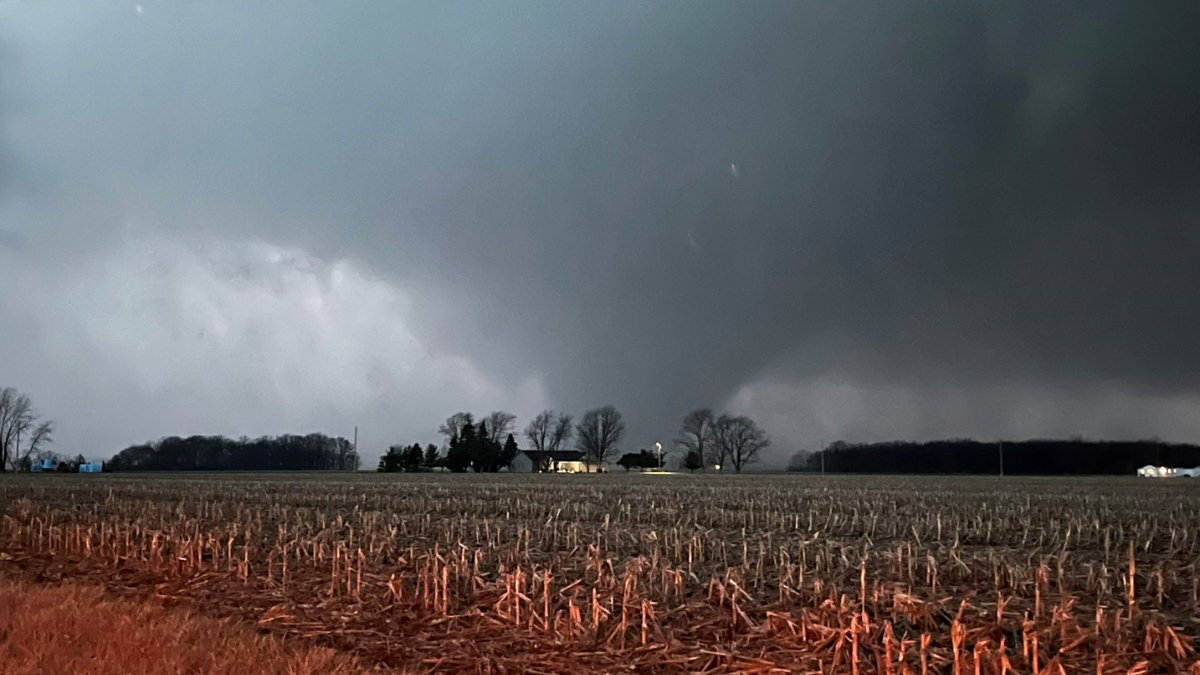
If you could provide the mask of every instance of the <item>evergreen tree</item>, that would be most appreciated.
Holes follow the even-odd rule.
[[[640,456],[636,453],[626,453],[621,456],[617,462],[617,465],[623,467],[627,473],[632,468],[636,466],[640,466]]]
[[[659,459],[656,454],[642,448],[638,453],[626,453],[621,456],[617,463],[628,471],[632,468],[647,469],[659,468]]]
[[[470,467],[471,461],[470,452],[467,441],[457,435],[453,435],[450,439],[447,455],[443,461],[444,466],[453,472],[464,472]],[[473,429],[472,427],[470,437],[472,442],[474,437]]]
[[[402,470],[404,453],[405,449],[397,444],[389,447],[387,451],[380,459],[377,471],[390,473]]]
[[[492,472],[497,472],[510,462],[504,460],[505,446],[503,446],[497,441],[489,437],[479,437],[477,456],[479,463],[479,471]],[[515,449],[515,439],[513,445]]]
[[[423,451],[420,444],[415,444],[405,449],[402,462],[404,471],[409,472],[416,472],[420,470],[423,455]]]
[[[499,457],[496,470],[499,470],[508,467],[515,459],[519,453],[519,449],[512,433],[508,435]]]
[[[459,441],[467,447],[471,447],[474,443],[476,439],[476,425],[471,421],[467,421],[461,428],[459,435]]]
[[[430,444],[426,446],[422,462],[423,469],[424,468],[431,471],[441,465],[441,460],[437,446],[433,444]]]
[[[481,421],[474,432],[474,438],[470,448],[471,468],[477,472],[496,472],[503,466],[507,466],[507,461],[502,465],[504,450],[500,443],[490,437],[486,421]]]
[[[689,450],[684,458],[683,466],[690,471],[693,472],[697,469],[702,469],[704,464],[701,452],[697,450]]]

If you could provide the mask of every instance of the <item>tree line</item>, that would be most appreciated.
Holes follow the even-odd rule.
[[[168,437],[152,442],[128,447],[116,454],[106,465],[111,471],[182,471],[191,470],[214,471],[278,471],[301,470],[354,471],[359,468],[360,460],[352,442],[342,437],[332,437],[319,433],[303,435],[264,436],[256,439],[245,437],[236,440],[221,436]]]
[[[1144,465],[1184,467],[1200,466],[1200,446],[1156,440],[1118,441],[1097,441],[1074,438],[1063,440],[1036,439],[1023,441],[985,442],[967,439],[955,439],[924,442],[890,442],[855,444],[839,441],[818,452],[801,452],[793,455],[788,468],[792,471],[820,472],[833,473],[962,474],[997,474],[1016,475],[1056,475],[1089,474],[1132,475]]]
[[[477,428],[472,420],[464,424],[457,434],[452,437],[448,443],[447,452],[443,455],[437,445],[429,444],[423,448],[418,442],[410,446],[392,445],[381,457],[377,468],[377,472],[422,472],[444,469],[454,472],[496,472],[509,466],[519,452],[513,435],[509,432],[503,444],[489,434],[487,424],[481,420]]]
[[[507,467],[519,452],[515,439],[510,431],[516,415],[502,411],[495,411],[478,419],[472,413],[460,412],[450,415],[438,430],[444,438],[443,448],[431,443],[423,447],[418,443],[409,446],[393,445],[380,457],[377,472],[407,472],[430,471],[442,469],[460,473],[472,470],[476,472],[495,472]]]
[[[528,450],[540,458],[534,470],[549,469],[549,456],[562,451],[575,451],[589,466],[615,464],[627,469],[660,467],[671,454],[681,454],[679,465],[692,471],[706,467],[739,472],[758,460],[760,452],[770,444],[769,438],[748,416],[716,415],[708,408],[691,411],[683,418],[679,437],[665,453],[645,450],[619,454],[627,430],[622,414],[611,404],[586,411],[577,421],[568,413],[547,409],[534,416],[521,432]],[[314,434],[231,438],[219,435],[173,436],[124,448],[107,462],[106,468],[115,471],[267,471],[312,470],[353,471],[361,466],[355,444],[344,438]],[[514,432],[516,416],[502,410],[478,417],[468,412],[453,413],[439,428],[444,445],[392,445],[383,454],[376,469],[381,472],[447,470],[454,472],[496,472],[508,468],[521,451]],[[0,470],[28,470],[34,461],[62,459],[49,450],[54,430],[53,422],[41,419],[28,396],[10,387],[0,389]]]
[[[718,416],[709,408],[694,410],[682,419],[680,436],[665,453],[655,453],[645,449],[621,454],[619,449],[627,431],[622,414],[611,404],[585,411],[578,423],[569,413],[548,409],[536,414],[523,429],[525,448],[536,461],[534,471],[548,471],[555,453],[573,450],[579,453],[581,461],[590,466],[614,464],[625,469],[661,467],[672,453],[680,455],[680,466],[692,471],[710,466],[718,470],[739,472],[758,460],[761,452],[770,445],[770,438],[750,417],[724,414]],[[381,472],[447,470],[454,472],[494,472],[507,469],[520,452],[514,433],[515,415],[504,411],[494,411],[484,417],[459,411],[448,417],[438,430],[444,440],[444,455],[437,445],[392,445],[381,459],[377,470]]]
[[[421,460],[417,459],[419,445],[407,446],[392,445],[381,459],[377,470],[381,472],[408,471],[427,471],[441,468],[453,472],[496,472],[508,468],[521,451],[513,433],[516,416],[506,411],[494,411],[484,416],[477,416],[469,412],[457,412],[449,416],[437,431],[443,438],[443,449],[431,444],[421,451]],[[613,457],[624,434],[625,426],[622,416],[612,405],[586,411],[578,424],[573,424],[574,418],[569,414],[547,409],[536,415],[523,430],[527,450],[545,454],[569,449],[572,439],[586,462],[600,464]],[[548,466],[537,466],[534,470],[545,470]]]

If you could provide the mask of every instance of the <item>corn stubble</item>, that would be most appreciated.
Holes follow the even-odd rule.
[[[248,619],[276,633],[350,651],[364,660],[407,670],[445,672],[693,672],[1005,675],[1009,673],[1200,673],[1193,640],[1199,630],[1200,486],[1118,480],[1028,480],[774,477],[526,476],[177,476],[25,478],[0,483],[0,569],[22,570],[43,579],[84,578],[118,589],[189,604],[210,614]]]
[[[129,600],[108,598],[96,587],[66,584],[40,585],[0,581],[0,674],[9,675],[128,675],[135,673],[210,675],[363,675],[369,671],[345,655],[323,648],[289,649],[278,640],[260,636],[242,626]]]

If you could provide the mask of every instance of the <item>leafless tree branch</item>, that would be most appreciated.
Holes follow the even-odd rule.
[[[707,408],[690,411],[682,420],[680,435],[674,442],[676,447],[683,452],[685,457],[690,453],[694,452],[706,462],[720,464],[721,460],[716,454],[713,439],[714,414],[712,410]]]
[[[722,464],[726,462],[733,466],[735,472],[740,473],[744,467],[757,461],[761,451],[770,445],[770,438],[753,420],[746,416],[721,415],[714,424],[714,436]]]
[[[516,416],[513,414],[503,411],[493,411],[485,418],[489,440],[495,443],[502,444],[512,429]]]
[[[467,412],[457,412],[446,419],[445,423],[439,427],[438,432],[444,436],[447,442],[453,437],[459,436],[463,427],[469,424],[474,424],[474,418],[472,414]]]
[[[625,425],[621,415],[611,404],[603,407],[587,411],[576,428],[576,433],[579,449],[584,452],[586,462],[590,463],[594,462],[599,463],[605,462],[617,453],[619,444],[625,432]]]
[[[0,472],[11,468],[16,469],[35,452],[41,447],[49,443],[53,432],[53,424],[48,421],[39,423],[39,419],[28,396],[11,387],[0,388]],[[28,444],[22,447],[22,438]]]

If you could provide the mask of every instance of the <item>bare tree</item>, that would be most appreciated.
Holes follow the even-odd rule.
[[[22,467],[29,467],[34,460],[38,460],[48,457],[47,447],[53,442],[54,423],[50,421],[42,421],[33,428],[28,441],[23,449],[18,445],[14,453],[14,465]]]
[[[524,431],[524,435],[534,450],[541,451],[546,451],[553,422],[553,411],[549,410],[544,410],[533,418],[526,427]]]
[[[559,450],[561,446],[572,438],[574,432],[572,426],[573,416],[565,413],[559,413],[555,419],[550,438],[550,450],[555,451]]]
[[[472,414],[467,412],[457,412],[447,418],[444,424],[439,427],[439,433],[446,437],[447,443],[453,437],[457,437],[461,434],[462,428],[468,424],[474,424],[474,418]]]
[[[490,441],[498,444],[502,444],[512,429],[516,416],[510,413],[503,411],[493,411],[486,418],[486,424]]]
[[[753,420],[746,416],[721,415],[713,424],[715,445],[722,464],[728,463],[733,466],[735,472],[740,473],[746,465],[756,462],[761,451],[770,445],[770,438]]]
[[[41,447],[49,443],[53,428],[50,422],[38,423],[38,416],[28,396],[10,387],[0,389],[0,471],[4,471],[11,467],[15,469]],[[28,443],[28,451],[23,451],[22,441],[24,437]]]
[[[10,387],[5,387],[0,390],[0,472],[5,471],[8,463],[9,440],[8,442],[11,411],[13,400],[16,396],[16,390]]]
[[[21,437],[27,433],[35,418],[29,398],[10,386],[0,390],[0,471],[6,471],[9,467],[16,468]]]
[[[557,413],[552,410],[545,410],[536,416],[525,428],[524,433],[526,438],[536,451],[557,451],[572,435],[572,416],[565,413]]]
[[[621,415],[611,404],[603,407],[587,411],[576,428],[576,433],[579,449],[584,452],[584,459],[589,465],[593,462],[602,463],[616,454],[625,430],[625,425]]]
[[[675,445],[683,454],[685,458],[692,453],[697,453],[702,462],[709,461],[716,464],[720,464],[720,460],[714,456],[713,430],[714,420],[714,415],[711,409],[701,408],[690,412],[683,418],[680,435],[675,441]]]

